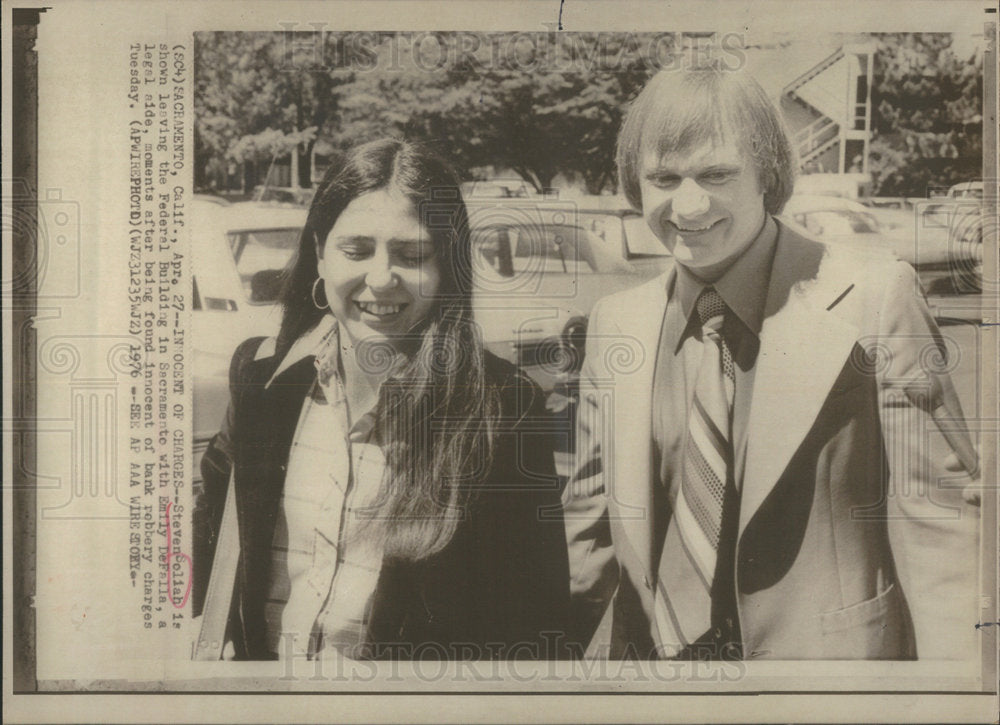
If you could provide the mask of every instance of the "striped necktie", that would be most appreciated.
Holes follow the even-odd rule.
[[[703,637],[712,625],[712,588],[721,533],[724,502],[729,491],[735,493],[731,431],[731,416],[735,387],[735,373],[731,351],[721,335],[726,306],[715,288],[705,288],[695,306],[700,321],[703,350],[688,416],[687,435],[684,443],[681,485],[676,497],[660,560],[655,605],[656,619],[664,654],[670,657],[673,644],[680,649]]]

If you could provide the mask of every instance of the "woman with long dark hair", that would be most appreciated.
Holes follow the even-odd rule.
[[[568,568],[561,509],[541,390],[518,369],[485,351],[472,318],[472,276],[468,216],[454,173],[437,157],[414,144],[388,139],[359,146],[319,185],[285,289],[283,322],[277,338],[248,340],[236,351],[230,372],[232,403],[223,428],[202,460],[205,488],[195,512],[195,609],[201,608],[232,469],[239,534],[239,562],[226,636],[241,659],[337,655],[385,658],[554,658],[569,606]]]

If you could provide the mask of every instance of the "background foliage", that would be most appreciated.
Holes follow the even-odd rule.
[[[328,157],[358,142],[389,133],[430,142],[451,160],[465,179],[484,178],[497,171],[514,172],[537,191],[551,186],[557,174],[595,194],[615,189],[614,146],[624,107],[654,71],[680,52],[659,34],[532,33],[517,39],[508,34],[284,33],[213,32],[196,35],[195,186],[203,190],[248,187],[261,183],[275,160],[296,152],[297,186],[309,186],[313,148],[318,142]],[[875,195],[925,196],[929,186],[945,186],[981,176],[981,130],[982,60],[955,57],[948,34],[879,34],[872,91],[874,120],[870,162]],[[645,51],[656,46],[656,58]]]
[[[870,161],[875,194],[886,196],[926,196],[931,187],[943,187],[982,177],[982,107],[983,75],[982,58],[959,58],[951,51],[952,37],[948,34],[887,34],[878,36],[879,44],[875,59],[872,94],[873,130]]]

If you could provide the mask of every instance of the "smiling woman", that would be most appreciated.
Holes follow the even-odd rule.
[[[469,219],[453,172],[435,156],[404,141],[382,140],[356,148],[324,180],[313,201],[284,294],[284,316],[278,338],[249,340],[236,351],[231,370],[232,403],[222,428],[202,461],[205,490],[195,509],[195,610],[228,612],[227,636],[240,658],[323,657],[556,658],[544,634],[563,631],[569,604],[568,564],[552,444],[545,433],[544,396],[517,368],[485,352],[472,319]],[[232,505],[238,513],[239,551],[234,603],[205,601],[204,591],[230,591],[229,583],[207,582],[212,560],[224,560],[223,510]],[[234,486],[233,504],[225,503],[228,486]]]
[[[326,243],[318,245],[319,271],[331,310],[355,344],[383,340],[392,344],[402,336],[417,330],[430,316],[436,303],[440,280],[438,261],[430,234],[418,217],[414,203],[398,190],[386,188],[366,193],[350,202],[331,230]]]

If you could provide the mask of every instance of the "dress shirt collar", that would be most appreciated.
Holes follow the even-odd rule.
[[[270,387],[280,375],[293,366],[310,356],[314,358],[314,364],[317,374],[315,385],[319,386],[328,403],[335,405],[347,404],[347,399],[343,389],[341,369],[339,323],[330,315],[328,315],[313,328],[294,343],[270,379],[265,387]],[[362,415],[349,416],[350,425],[348,438],[352,442],[369,442],[375,427],[374,407]]]
[[[265,387],[270,387],[277,377],[294,365],[309,356],[316,356],[318,371],[324,363],[338,365],[339,329],[336,319],[331,315],[325,315],[323,319],[313,328],[294,342],[268,382]]]
[[[703,289],[713,285],[728,307],[754,335],[759,335],[762,324],[771,266],[777,237],[777,224],[769,214],[760,232],[746,250],[718,280],[711,284],[704,282],[683,266],[676,265],[677,272],[671,295],[676,295],[681,305],[685,320],[690,320],[695,311],[695,304]],[[675,331],[675,347],[683,340],[683,328]]]

